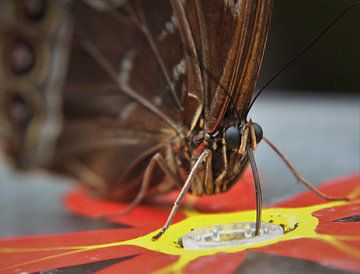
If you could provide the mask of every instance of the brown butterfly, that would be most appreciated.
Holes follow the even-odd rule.
[[[253,153],[263,136],[261,127],[247,118],[251,104],[268,34],[272,9],[272,0],[140,0],[136,1],[116,0],[108,1],[89,0],[68,2],[61,1],[6,1],[1,5],[7,5],[11,16],[0,15],[8,28],[1,30],[2,59],[0,108],[2,112],[1,131],[7,150],[20,166],[39,165],[74,176],[99,195],[114,199],[132,201],[128,211],[142,201],[178,188],[182,189],[165,225],[153,239],[160,237],[169,226],[186,192],[196,195],[211,195],[227,191],[236,183],[249,162],[253,170],[256,193],[256,235],[259,231],[261,218],[261,189]],[[335,199],[320,193],[303,179],[271,142],[264,138],[284,160],[298,180],[324,198]],[[64,72],[68,75],[63,83]]]

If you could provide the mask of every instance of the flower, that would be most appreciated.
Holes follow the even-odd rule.
[[[66,195],[64,202],[71,212],[94,218],[104,216],[114,223],[125,224],[126,228],[100,230],[49,235],[0,239],[0,273],[36,272],[53,269],[74,270],[87,270],[93,273],[167,273],[178,272],[191,273],[197,271],[209,273],[232,273],[237,269],[251,264],[251,258],[270,258],[270,267],[278,267],[271,261],[298,259],[312,262],[325,268],[334,268],[338,270],[360,271],[360,224],[359,220],[360,204],[360,173],[321,185],[319,189],[330,195],[348,195],[353,199],[349,202],[332,202],[326,201],[309,192],[297,196],[264,209],[262,221],[276,223],[282,225],[287,233],[280,238],[251,245],[217,249],[185,250],[178,244],[178,238],[188,233],[190,230],[220,223],[251,221],[255,220],[254,195],[251,176],[247,174],[230,192],[211,197],[197,198],[187,198],[184,209],[178,214],[175,222],[163,237],[156,241],[150,239],[166,219],[169,209],[162,205],[169,203],[171,195],[156,201],[156,205],[141,205],[127,215],[120,216],[108,215],[126,208],[127,204],[98,200],[89,196],[81,189]]]

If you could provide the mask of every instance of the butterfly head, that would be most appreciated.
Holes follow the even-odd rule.
[[[227,148],[231,150],[238,151],[240,150],[242,146],[244,146],[243,142],[251,143],[256,142],[257,145],[262,139],[263,135],[263,131],[260,125],[256,123],[251,122],[249,123],[239,125],[241,126],[236,126],[234,125],[230,126],[225,129],[223,137],[223,141]],[[255,138],[252,137],[252,133],[253,134]]]

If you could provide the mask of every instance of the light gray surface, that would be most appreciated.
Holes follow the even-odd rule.
[[[281,95],[274,96],[270,89],[256,103],[249,116],[256,122],[262,125],[265,135],[274,142],[289,159],[293,162],[303,175],[315,184],[360,171],[360,97],[318,97],[312,96],[302,97],[296,96],[294,91]],[[39,234],[78,230],[92,225],[70,215],[61,207],[61,194],[71,187],[68,180],[39,173],[27,174],[19,174],[1,164],[0,168],[0,237],[30,234]],[[262,143],[256,152],[256,158],[262,181],[264,198],[266,203],[275,202],[305,190],[303,186],[297,185],[285,166],[266,144]]]
[[[10,236],[47,233],[49,231],[66,231],[67,221],[63,218],[66,214],[61,205],[61,193],[64,193],[70,186],[67,180],[39,172],[33,172],[25,174],[17,172],[6,166],[2,162],[0,176],[0,236]]]

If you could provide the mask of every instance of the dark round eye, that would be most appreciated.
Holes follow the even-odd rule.
[[[230,126],[232,127],[227,128],[225,132],[225,140],[227,147],[231,149],[235,149],[239,147],[240,146],[241,136],[240,132],[238,128],[234,126]]]
[[[256,141],[258,143],[262,140],[263,136],[263,131],[260,125],[256,123],[252,123],[252,125],[255,131]]]

